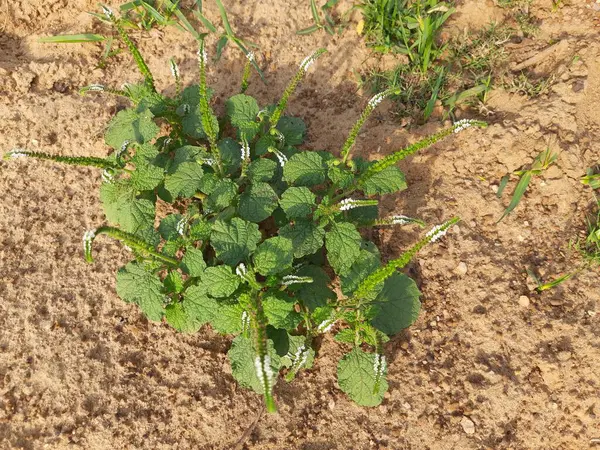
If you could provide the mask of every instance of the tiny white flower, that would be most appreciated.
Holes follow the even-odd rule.
[[[329,331],[332,328],[336,321],[332,318],[329,318],[320,323],[317,327],[317,332],[321,333],[325,333]]]
[[[189,104],[183,104],[182,106],[182,110],[184,114],[185,115],[189,114],[191,110],[191,108]]]
[[[110,170],[107,169],[103,171],[101,177],[102,181],[106,183],[111,183],[114,179],[114,173]]]
[[[206,158],[202,160],[202,163],[207,165],[211,166],[215,165],[215,160],[211,158]]]
[[[126,251],[131,252],[133,251],[132,248],[126,245],[123,245],[123,247]]]
[[[368,105],[370,108],[374,108],[380,103],[381,103],[386,96],[386,92],[382,92],[375,95],[369,100]]]
[[[169,62],[170,64],[170,68],[172,75],[175,79],[179,79],[180,75],[178,66],[174,60],[170,60]]]
[[[242,326],[242,330],[245,331],[249,329],[250,325],[250,318],[248,313],[246,312],[248,311],[243,311],[241,318]]]
[[[434,227],[428,232],[426,234],[427,237],[431,237],[431,242],[435,242],[441,238],[447,233],[447,229],[443,229],[444,225],[445,224],[441,224]]]
[[[248,52],[246,56],[249,62],[254,62],[255,60],[255,54],[251,51],[249,52]]]
[[[177,223],[176,226],[176,231],[177,231],[179,235],[183,236],[184,235],[185,227],[186,226],[188,221],[187,217],[183,216]]]
[[[197,54],[199,58],[200,58],[204,65],[207,65],[208,61],[207,53],[206,48],[202,48],[202,50],[198,50]]]
[[[309,277],[300,276],[292,275],[287,275],[282,278],[283,283],[281,284],[284,286],[288,286],[292,284],[307,283],[313,283],[313,278]]]
[[[248,143],[247,142],[243,142],[241,145],[241,157],[242,161],[246,161],[246,160],[250,159],[250,148]]]
[[[287,356],[292,360],[291,370],[296,372],[302,367],[303,367],[307,360],[309,352],[304,344],[299,346],[297,350],[293,356],[290,352]]]
[[[393,225],[403,225],[407,224],[412,220],[408,217],[403,215],[395,215],[390,218]]]
[[[247,273],[247,269],[244,263],[241,263],[237,266],[236,271],[236,275],[243,278]]]
[[[129,140],[125,140],[122,145],[120,149],[117,154],[117,157],[119,157],[123,155],[127,150],[130,143],[130,141]]]
[[[266,385],[270,391],[272,384],[273,373],[271,368],[270,359],[269,355],[265,355],[262,361],[260,356],[256,356],[255,361],[255,367],[257,376],[262,385]]]
[[[107,19],[112,20],[114,19],[114,14],[112,10],[108,7],[104,5],[101,5],[101,7]]]
[[[282,168],[284,167],[288,160],[287,158],[281,151],[274,149],[273,152],[277,158]]]
[[[454,123],[454,127],[453,133],[458,133],[474,125],[474,121],[469,119],[462,119]]]
[[[380,354],[375,354],[374,363],[373,369],[374,371],[376,382],[378,382],[381,378],[382,377],[387,366],[386,360],[384,355]]]
[[[105,90],[105,86],[101,84],[92,84],[88,86],[87,86],[86,90],[91,91],[103,91]]]
[[[96,229],[91,229],[93,230],[87,230],[84,234],[82,239],[84,252],[86,255],[90,254],[91,250],[92,242],[96,235]]]
[[[22,158],[27,157],[28,155],[26,152],[26,151],[19,149],[15,149],[7,153],[7,156],[13,159]]]
[[[309,67],[315,62],[319,54],[318,51],[316,51],[304,58],[300,65],[300,69],[306,71],[308,71]]]

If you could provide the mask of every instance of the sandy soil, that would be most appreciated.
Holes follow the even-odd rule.
[[[582,234],[592,195],[578,180],[600,157],[600,12],[587,1],[573,0],[554,13],[550,0],[540,0],[531,9],[542,25],[538,36],[510,46],[511,64],[519,64],[558,41],[557,47],[532,69],[540,74],[555,74],[556,80],[549,93],[533,101],[498,89],[490,96],[491,126],[485,131],[468,131],[402,163],[410,189],[384,201],[385,208],[435,222],[458,214],[464,221],[440,244],[426,249],[409,269],[423,290],[424,311],[416,325],[387,344],[390,389],[380,407],[369,409],[352,404],[336,386],[334,371],[342,350],[330,337],[324,339],[316,365],[292,384],[278,383],[275,390],[280,414],[261,417],[245,444],[246,449],[587,449],[592,438],[600,438],[600,339],[598,269],[541,295],[532,292],[524,268],[534,267],[546,278],[574,267],[578,259],[568,252],[568,242]],[[0,164],[0,443],[2,449],[231,449],[261,411],[262,399],[235,385],[226,356],[230,340],[205,329],[196,335],[182,335],[161,324],[148,323],[136,309],[119,300],[114,289],[114,273],[129,257],[119,244],[100,238],[95,265],[85,265],[79,243],[84,230],[104,222],[97,191],[101,181],[98,171],[23,160]],[[92,45],[43,45],[36,42],[38,35],[81,32],[96,26],[85,12],[96,8],[93,0],[0,0],[0,150],[23,147],[68,155],[106,155],[101,133],[119,103],[113,98],[77,95],[77,88],[96,81],[115,86],[138,78],[128,55],[119,56],[104,70],[94,68],[101,49]],[[268,88],[255,79],[249,91],[264,103],[276,100],[299,60],[317,46],[326,46],[331,53],[317,64],[289,106],[309,123],[309,149],[338,149],[369,95],[356,89],[351,72],[373,62],[352,27],[339,39],[319,34],[299,38],[294,32],[311,24],[308,2],[227,1],[233,25],[240,35],[258,43],[269,83]],[[188,35],[169,29],[138,38],[159,86],[172,90],[167,61],[173,55],[180,61],[186,83],[195,77],[195,49]],[[561,152],[557,164],[533,182],[519,209],[500,224],[495,223],[506,204],[495,198],[494,189],[502,175],[532,161],[547,145]],[[385,109],[366,126],[357,149],[366,157],[384,155],[442,126],[438,122],[406,130]],[[237,89],[241,64],[240,53],[228,49],[222,61],[211,69],[210,78],[220,101]],[[505,14],[490,2],[465,0],[452,22],[458,32]],[[398,230],[378,236],[386,255],[391,258],[416,239],[416,233]],[[206,1],[209,17],[216,18],[216,11]]]

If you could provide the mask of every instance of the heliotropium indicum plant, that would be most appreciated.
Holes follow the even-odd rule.
[[[250,53],[239,92],[226,100],[224,117],[217,117],[211,106],[212,91],[206,84],[207,53],[203,39],[199,40],[199,83],[182,89],[177,64],[170,62],[176,90],[172,99],[158,92],[148,66],[112,11],[104,10],[129,48],[144,78],[142,82],[115,89],[96,84],[82,89],[82,93],[103,92],[128,98],[132,106],[117,113],[106,129],[105,142],[113,151],[107,158],[57,156],[20,149],[7,153],[8,158],[33,157],[71,164],[93,166],[102,170],[100,197],[108,223],[83,234],[83,249],[86,260],[92,262],[92,244],[101,234],[119,240],[133,252],[133,260],[117,272],[117,293],[124,301],[136,304],[151,321],[164,321],[176,330],[193,334],[207,323],[218,333],[235,336],[228,354],[234,378],[242,385],[264,395],[268,411],[276,411],[273,389],[281,374],[289,382],[301,370],[313,366],[315,337],[333,331],[336,340],[351,349],[338,364],[338,384],[359,405],[372,406],[380,404],[388,387],[384,342],[417,320],[420,292],[412,279],[399,272],[422,247],[441,238],[458,219],[454,218],[432,228],[424,237],[400,256],[383,264],[377,247],[358,231],[368,227],[396,227],[423,222],[401,215],[378,217],[378,197],[406,189],[405,177],[395,164],[409,155],[467,127],[485,125],[476,121],[463,121],[375,162],[352,157],[352,147],[362,125],[380,102],[391,92],[382,92],[371,99],[339,152],[301,150],[307,128],[301,119],[284,115],[288,100],[303,77],[325,50],[318,50],[304,59],[280,100],[275,105],[259,106],[257,100],[245,93],[253,57]],[[156,229],[156,204],[167,202],[177,211],[160,218]]]

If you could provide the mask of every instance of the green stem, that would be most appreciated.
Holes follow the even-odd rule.
[[[71,165],[90,166],[105,169],[118,169],[113,162],[103,158],[89,157],[71,157],[56,155],[52,155],[47,153],[15,149],[5,154],[3,159],[14,159],[22,157],[28,157],[45,160],[49,160]]]
[[[180,264],[177,259],[167,256],[159,252],[150,244],[135,235],[111,226],[102,226],[94,230],[87,231],[84,235],[83,241],[85,257],[86,261],[90,263],[93,262],[92,251],[92,245],[95,238],[101,234],[105,234],[113,238],[120,240],[128,246],[137,251],[172,267],[176,267]]]

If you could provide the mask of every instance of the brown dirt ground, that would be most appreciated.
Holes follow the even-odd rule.
[[[423,312],[416,325],[387,344],[390,389],[380,407],[369,409],[352,404],[335,385],[336,362],[344,350],[329,337],[325,338],[316,365],[292,384],[278,383],[275,390],[280,413],[262,417],[244,445],[249,449],[585,449],[600,435],[600,340],[598,270],[590,271],[542,295],[534,293],[523,269],[531,265],[547,278],[576,266],[578,259],[568,252],[568,241],[581,235],[592,196],[578,180],[586,168],[600,161],[600,9],[588,1],[571,0],[555,13],[550,0],[539,0],[531,6],[542,27],[536,37],[511,46],[511,63],[521,63],[558,40],[560,46],[532,69],[557,78],[548,95],[532,100],[497,89],[490,97],[491,127],[482,131],[469,130],[402,163],[410,189],[383,202],[386,209],[419,216],[433,223],[457,214],[464,220],[440,245],[429,246],[409,268],[423,290]],[[261,398],[235,385],[225,356],[230,340],[205,329],[195,335],[181,335],[162,324],[148,323],[136,309],[117,298],[113,274],[129,257],[119,244],[99,239],[96,264],[85,265],[79,243],[84,230],[104,222],[97,193],[101,175],[95,170],[23,160],[0,164],[0,448],[12,449],[231,449],[261,411]],[[94,22],[84,12],[95,9],[95,0],[0,0],[0,150],[23,147],[68,155],[106,155],[101,133],[119,103],[113,98],[77,95],[77,88],[95,82],[117,86],[138,77],[128,56],[120,56],[104,70],[94,69],[101,48],[90,45],[43,45],[36,42],[39,35],[91,30]],[[357,91],[351,71],[360,69],[370,55],[352,28],[334,40],[323,34],[300,37],[293,33],[311,23],[308,1],[226,1],[238,34],[258,43],[270,86],[254,81],[249,91],[265,103],[276,100],[300,58],[324,44],[331,54],[318,62],[291,103],[289,110],[309,123],[309,149],[338,149],[369,94]],[[167,61],[171,55],[179,59],[186,83],[195,77],[195,49],[189,37],[170,28],[138,39],[160,86],[172,90]],[[495,223],[507,202],[496,199],[493,189],[504,174],[532,161],[547,144],[561,152],[556,165],[534,181],[518,209],[500,224]],[[441,126],[438,122],[406,130],[385,109],[363,131],[356,151],[370,157],[382,156]],[[239,53],[229,49],[209,75],[220,101],[237,89],[242,60]],[[490,2],[467,0],[459,4],[453,23],[457,31],[505,14]],[[417,238],[416,232],[400,230],[378,236],[388,258]],[[474,422],[474,433],[468,435],[461,424],[466,418]],[[206,1],[209,16],[216,19],[216,11]],[[518,304],[524,294],[531,300],[528,306]],[[468,272],[456,270],[463,261]]]

